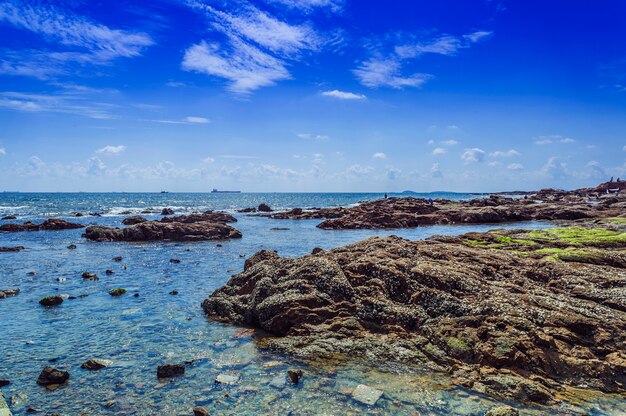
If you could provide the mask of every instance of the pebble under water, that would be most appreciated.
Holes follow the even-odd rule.
[[[416,240],[436,234],[452,235],[503,227],[525,228],[550,226],[544,223],[523,223],[492,226],[434,226],[392,231],[353,230],[347,231],[326,231],[316,228],[317,220],[274,220],[237,214],[238,222],[234,224],[245,236],[240,240],[196,243],[93,243],[81,238],[82,230],[0,233],[0,246],[23,245],[27,250],[14,253],[0,253],[0,289],[20,288],[18,296],[0,299],[0,378],[12,381],[2,391],[7,400],[13,395],[13,414],[108,415],[191,415],[193,406],[204,406],[212,415],[346,415],[350,414],[437,415],[481,415],[502,402],[449,385],[447,377],[397,363],[365,362],[356,358],[339,362],[304,362],[257,348],[253,331],[207,320],[199,304],[243,267],[244,260],[260,249],[276,249],[281,256],[292,257],[308,254],[315,247],[330,249],[377,235],[394,235]],[[124,194],[0,194],[0,215],[18,214],[18,221],[40,221],[52,215],[75,222],[121,226],[122,212],[171,206],[179,213],[210,209],[236,210],[264,202],[279,208],[345,205],[375,196],[358,194],[242,194],[238,195]],[[564,403],[550,410],[550,414],[620,415],[626,406],[623,400],[608,396],[593,396],[578,404]],[[46,364],[71,372],[68,383],[52,391],[35,383]],[[361,383],[385,392],[373,407],[351,399],[352,390]],[[185,375],[167,380],[156,379],[157,366],[187,362]],[[91,358],[113,360],[112,365],[97,372],[80,369],[81,364]],[[44,296],[64,294],[79,298],[66,300],[57,307],[41,307],[38,302]],[[302,383],[293,386],[286,378],[288,369],[302,369]],[[102,217],[71,218],[71,211],[102,212]],[[216,377],[229,374],[234,384],[215,384]],[[97,274],[100,280],[90,282],[80,277],[85,271]],[[545,414],[545,410],[528,408],[514,403],[506,403],[535,414]],[[107,291],[120,287],[128,291],[120,297],[111,297]],[[111,260],[121,255],[121,263]],[[161,218],[153,213],[146,218]]]

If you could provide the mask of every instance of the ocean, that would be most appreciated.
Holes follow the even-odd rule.
[[[23,399],[13,407],[17,415],[27,414],[29,406],[40,410],[39,414],[86,415],[189,415],[193,406],[202,405],[215,415],[343,415],[347,414],[444,415],[454,414],[479,415],[500,403],[496,400],[447,384],[446,376],[395,363],[367,362],[357,358],[341,362],[312,364],[260,349],[240,328],[209,321],[203,314],[200,303],[242,268],[245,259],[261,249],[274,249],[282,256],[293,257],[308,254],[315,247],[330,249],[374,236],[395,235],[410,239],[422,239],[437,234],[453,235],[496,228],[538,228],[551,226],[545,223],[499,224],[495,226],[430,226],[411,229],[326,231],[315,228],[319,220],[274,220],[236,213],[240,209],[266,203],[275,209],[348,206],[379,197],[383,194],[263,193],[220,194],[171,193],[1,193],[0,216],[16,215],[19,221],[40,221],[52,216],[86,224],[121,226],[122,218],[150,209],[157,214],[142,214],[149,219],[160,218],[159,212],[166,206],[180,214],[211,209],[232,212],[239,220],[233,225],[243,233],[243,239],[221,242],[174,243],[94,243],[81,238],[82,230],[0,233],[0,246],[25,246],[26,250],[15,253],[0,253],[0,289],[20,288],[20,295],[0,300],[0,378],[12,381],[2,389],[6,398],[20,394]],[[51,364],[71,372],[69,383],[52,391],[35,384],[42,367]],[[382,389],[385,393],[373,408],[353,401],[346,393],[360,383]],[[608,397],[591,400],[585,407],[562,406],[563,412],[610,415],[617,402]],[[157,381],[156,369],[159,364],[189,362],[184,376],[164,383]],[[55,294],[86,295],[53,308],[43,308],[37,303],[42,297]],[[92,372],[79,368],[89,358],[112,359],[113,366]],[[284,375],[291,367],[304,370],[304,381],[300,386],[283,385]],[[467,199],[477,194],[412,194],[413,197]],[[219,374],[237,375],[239,383],[229,386],[214,384]],[[126,288],[128,294],[114,299],[106,292],[116,287]],[[85,271],[98,274],[100,281],[84,281],[80,276]],[[178,265],[170,262],[173,257],[182,260]],[[116,255],[124,259],[120,262],[111,261]],[[66,247],[71,244],[78,246],[74,251]]]

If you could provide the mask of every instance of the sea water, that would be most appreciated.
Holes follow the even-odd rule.
[[[547,223],[526,223],[468,226],[433,226],[396,230],[359,230],[329,231],[316,228],[319,220],[276,220],[235,213],[239,209],[256,206],[263,202],[276,209],[350,206],[383,194],[326,194],[300,193],[234,194],[128,193],[106,194],[87,193],[55,194],[0,193],[0,216],[17,214],[19,222],[55,217],[81,223],[120,226],[128,211],[136,215],[147,209],[158,212],[144,217],[155,220],[163,207],[173,208],[178,214],[209,210],[224,210],[234,213],[239,222],[232,224],[243,233],[243,239],[220,242],[175,243],[94,243],[81,238],[82,230],[0,233],[0,246],[25,246],[26,250],[15,253],[0,253],[0,289],[20,288],[20,295],[0,300],[0,379],[9,379],[12,383],[2,389],[6,398],[19,394],[23,398],[13,406],[14,414],[28,414],[28,407],[39,410],[35,414],[88,415],[189,415],[194,406],[203,405],[212,415],[344,415],[348,414],[439,415],[457,414],[481,415],[502,402],[449,385],[446,376],[395,363],[351,361],[327,363],[308,363],[257,348],[254,338],[240,328],[208,320],[203,314],[200,303],[242,268],[245,259],[261,249],[274,249],[283,257],[305,256],[315,247],[330,249],[374,236],[396,235],[410,239],[422,239],[436,234],[455,235],[498,227],[533,228],[547,227]],[[609,396],[590,398],[585,404],[564,404],[550,410],[555,413],[594,414],[619,414],[623,401]],[[47,364],[69,371],[72,376],[67,384],[51,391],[36,384],[37,376]],[[385,391],[375,406],[365,406],[351,399],[349,392],[360,383]],[[189,362],[184,376],[164,381],[156,379],[156,367],[163,364]],[[37,304],[42,297],[56,294],[89,295],[50,309]],[[79,365],[91,358],[114,360],[112,366],[99,371],[82,370]],[[297,386],[281,383],[288,369],[303,369],[303,382]],[[414,194],[418,197],[469,199],[475,194]],[[238,383],[227,386],[214,383],[219,374],[236,375]],[[107,291],[120,286],[128,290],[125,296],[111,297]],[[80,277],[86,271],[98,274],[100,281],[85,281]],[[169,261],[173,258],[182,260],[177,265]],[[114,275],[105,275],[107,269],[114,270]],[[540,415],[539,409],[524,408]],[[66,247],[71,244],[78,246],[74,251]],[[75,212],[84,213],[84,217],[74,217]],[[122,262],[111,261],[121,255]]]

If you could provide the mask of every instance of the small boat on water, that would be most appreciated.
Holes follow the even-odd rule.
[[[241,191],[235,191],[223,190],[219,190],[215,188],[210,192],[213,193],[241,193]]]

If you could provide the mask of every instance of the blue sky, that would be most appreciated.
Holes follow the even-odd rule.
[[[492,191],[552,187],[575,188],[626,175],[626,2],[619,0],[584,1],[492,0],[371,1],[361,0],[155,0],[151,2],[19,1],[0,1],[0,190],[42,191],[206,191],[215,188],[249,191]]]

